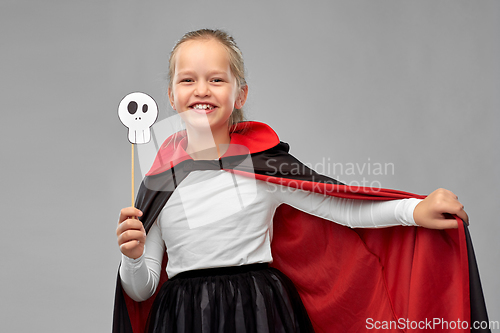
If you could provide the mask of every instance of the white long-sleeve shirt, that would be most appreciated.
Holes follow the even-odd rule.
[[[409,199],[386,201],[370,201],[346,199],[320,194],[270,183],[234,174],[221,170],[192,171],[175,190],[148,233],[143,254],[139,259],[131,259],[122,254],[122,262],[120,272],[123,288],[131,298],[137,301],[148,299],[156,290],[160,275],[162,258],[166,249],[168,256],[166,271],[169,279],[183,271],[208,268],[272,262],[271,245],[273,230],[272,222],[274,213],[278,206],[284,203],[311,214],[353,228],[358,227],[371,228],[401,225],[416,225],[413,219],[413,210],[421,199]]]

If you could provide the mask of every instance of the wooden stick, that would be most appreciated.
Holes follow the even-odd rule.
[[[134,195],[135,197],[134,184],[134,145],[132,142],[131,147],[131,188],[131,206],[134,207],[135,207],[135,200]]]

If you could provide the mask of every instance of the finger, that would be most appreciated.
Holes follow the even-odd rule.
[[[135,239],[131,239],[127,241],[122,241],[118,242],[118,244],[121,250],[123,245],[127,244],[127,245],[126,249],[130,249],[134,247],[134,246],[141,245],[145,245],[145,241],[143,241]]]
[[[441,188],[441,192],[442,191],[448,195],[455,198],[457,197],[457,195],[451,191],[447,189]]]
[[[457,200],[453,200],[453,202],[449,205],[453,207],[449,211],[449,213],[456,215],[460,218],[468,225],[469,225],[468,219],[469,220],[468,216],[464,209],[464,206]]]
[[[143,232],[145,232],[142,222],[136,219],[127,219],[118,225],[116,232],[116,233],[118,237],[119,235],[127,230],[139,230]]]
[[[142,216],[143,212],[138,209],[134,207],[125,207],[127,208],[123,208],[120,212],[119,223],[121,223],[126,220],[132,217],[138,217]]]
[[[126,230],[118,236],[118,243],[120,246],[128,242],[135,241],[140,243],[140,242],[144,243],[146,238],[146,236],[144,232],[139,230]]]
[[[139,241],[133,240],[127,242],[122,244],[119,246],[121,251],[129,252],[134,250],[134,249],[139,247],[142,246]]]
[[[143,215],[142,211],[134,207],[126,207],[121,210],[120,213],[119,221],[120,223],[129,218],[135,217],[139,217]]]
[[[449,190],[442,188],[435,190],[435,194],[436,198],[439,198],[445,202],[453,202],[458,201],[458,197],[456,194]]]
[[[444,189],[445,193],[451,198],[457,200],[458,200],[458,196],[456,194],[449,190]]]
[[[462,209],[460,211],[455,214],[464,221],[467,225],[468,227],[469,223],[469,218],[467,213]]]
[[[144,241],[146,236],[146,235],[143,231],[139,230],[126,230],[118,236],[119,241],[121,241],[121,243],[124,243],[131,240],[135,240]]]
[[[457,220],[454,218],[452,219],[444,219],[439,222],[440,229],[454,229],[458,228]]]

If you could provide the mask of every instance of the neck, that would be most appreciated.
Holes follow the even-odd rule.
[[[224,126],[218,129],[211,128],[205,129],[193,128],[187,125],[186,124],[187,139],[188,143],[185,151],[195,160],[208,160],[220,158],[227,150],[229,146],[230,140],[229,130],[228,126]]]

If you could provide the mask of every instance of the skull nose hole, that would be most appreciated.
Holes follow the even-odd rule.
[[[130,101],[127,107],[129,113],[131,114],[135,114],[137,110],[138,106],[136,102],[135,101],[131,101],[131,103]]]
[[[148,110],[148,105],[146,104],[145,103],[142,107],[143,114],[144,112],[145,114]]]

